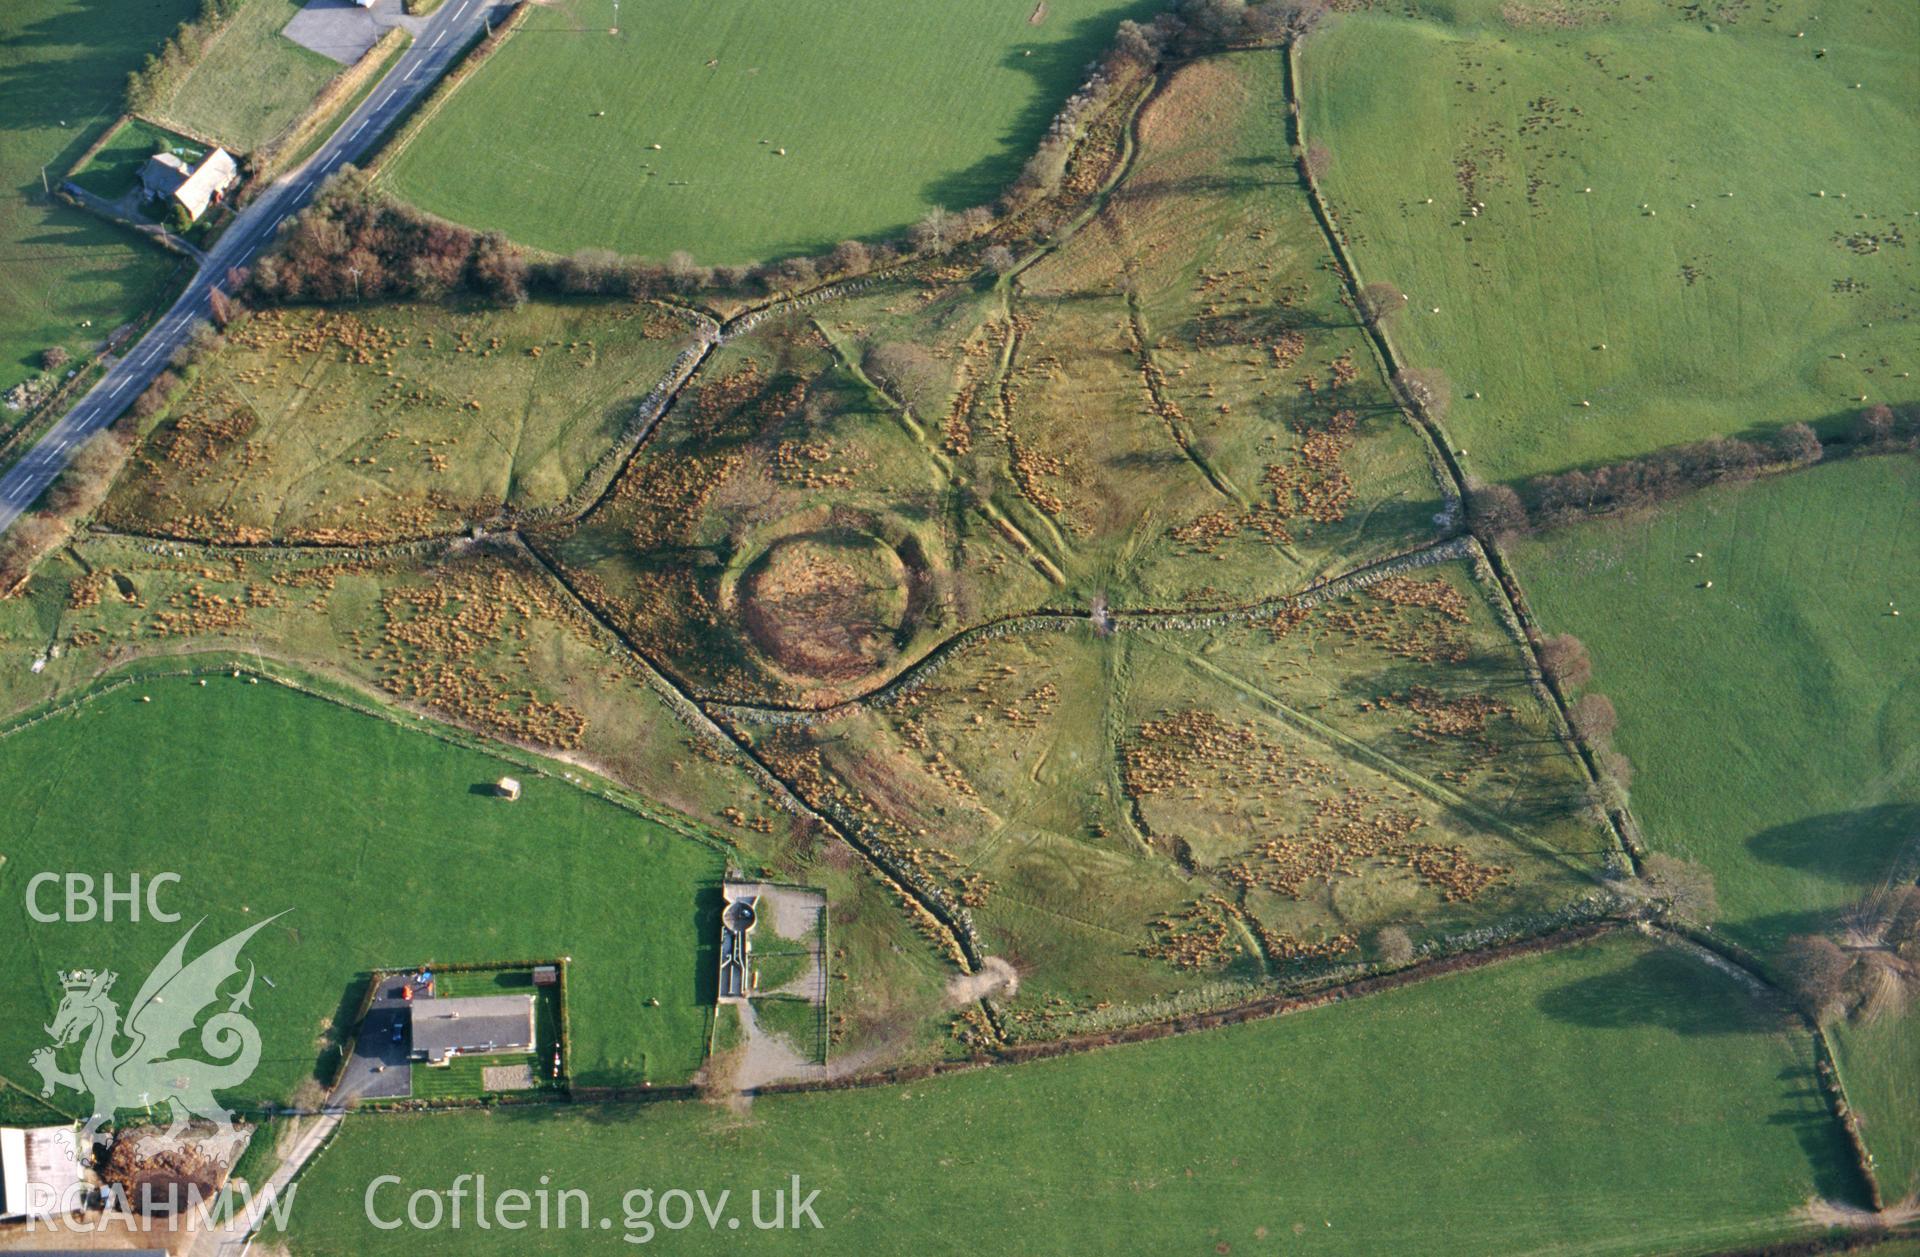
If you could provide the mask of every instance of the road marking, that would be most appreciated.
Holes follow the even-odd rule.
[[[367,118],[362,121],[348,137],[349,141],[357,136],[371,123],[371,118]]]
[[[446,31],[443,27],[433,40],[427,47],[428,51],[437,46],[446,35]]]
[[[116,399],[125,389],[132,382],[130,378],[122,380],[118,386],[113,389],[109,396]]]
[[[277,230],[290,214],[290,210],[289,213],[283,213],[273,224],[271,230]]]

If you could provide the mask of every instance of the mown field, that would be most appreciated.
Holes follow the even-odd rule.
[[[1553,5],[1454,0],[1409,17],[1379,8],[1352,14],[1306,43],[1302,58],[1305,134],[1329,154],[1323,185],[1364,281],[1387,281],[1411,297],[1390,333],[1408,365],[1443,369],[1453,382],[1450,428],[1472,472],[1493,482],[1611,459],[1686,440],[1805,421],[1824,431],[1857,409],[1859,397],[1896,403],[1920,398],[1912,319],[1920,256],[1907,246],[1920,210],[1920,181],[1908,141],[1920,116],[1920,11],[1909,5],[1683,5],[1647,0]]]
[[[195,7],[186,0],[139,0],[107,6],[95,0],[19,0],[0,9],[0,182],[7,194],[0,198],[0,391],[37,373],[39,352],[56,345],[77,356],[99,343],[116,325],[160,300],[174,261],[128,233],[41,195],[41,168],[54,183],[118,114],[125,77]],[[12,414],[0,409],[0,428],[12,424]]]
[[[707,1106],[353,1119],[302,1181],[289,1239],[296,1254],[412,1252],[421,1233],[372,1231],[362,1208],[369,1179],[390,1171],[406,1181],[381,1201],[481,1171],[495,1190],[537,1182],[586,1189],[613,1231],[459,1232],[462,1252],[573,1252],[621,1249],[621,1194],[632,1187],[728,1190],[744,1215],[748,1192],[800,1175],[806,1190],[819,1188],[817,1246],[887,1253],[949,1251],[961,1227],[971,1247],[1028,1251],[1265,1251],[1275,1246],[1323,1253],[1565,1251],[1597,1254],[1714,1251],[1809,1229],[1796,1215],[1809,1197],[1853,1198],[1844,1151],[1813,1087],[1809,1042],[1731,981],[1686,956],[1619,939],[1285,1019],[915,1084],[812,1096],[759,1098],[746,1121]],[[678,1251],[773,1249],[798,1243],[792,1233],[761,1233],[743,1225],[660,1234]],[[609,1137],[612,1120],[632,1137]]]
[[[1122,17],[1142,17],[1158,7],[1144,0],[990,0],[902,8],[877,0],[809,7],[730,0],[694,7],[626,4],[615,23],[614,0],[564,0],[535,8],[515,35],[387,168],[391,189],[426,210],[549,250],[603,247],[659,258],[682,248],[709,265],[820,251],[842,238],[896,235],[934,207],[958,209],[991,201],[1013,176]]]
[[[187,925],[202,921],[193,947],[206,947],[266,916],[291,909],[247,946],[265,981],[255,984],[253,1014],[265,1041],[261,1066],[231,1101],[284,1100],[332,1059],[329,1028],[352,1012],[356,977],[372,966],[570,956],[574,1078],[585,1085],[683,1081],[702,1060],[713,996],[711,945],[720,862],[713,850],[628,814],[560,780],[521,773],[526,793],[513,805],[491,798],[490,783],[514,769],[502,761],[279,686],[217,675],[204,688],[184,677],[140,681],[0,740],[0,805],[12,817],[0,853],[0,953],[12,975],[0,1045],[10,1079],[38,1090],[39,1078],[24,1065],[60,999],[59,968],[115,969],[122,1006]],[[181,876],[161,900],[181,923],[29,922],[26,882],[41,871]]]
[[[248,0],[207,48],[203,56],[156,109],[166,120],[215,140],[237,154],[248,152],[280,134],[296,120],[323,85],[342,68],[339,64],[282,36],[279,31],[304,7],[300,0]]]
[[[1841,911],[1896,878],[1914,878],[1920,821],[1920,655],[1913,642],[1920,591],[1920,464],[1902,457],[1847,461],[1741,487],[1711,490],[1647,516],[1570,530],[1518,544],[1514,556],[1545,631],[1580,635],[1595,659],[1593,688],[1612,698],[1619,712],[1618,745],[1635,765],[1633,804],[1652,847],[1700,860],[1717,875],[1722,932],[1772,958],[1790,935],[1837,930]],[[1914,1013],[1836,1031],[1845,1080],[1895,1201],[1920,1184],[1920,1096],[1914,1088]]]
[[[502,511],[555,507],[586,485],[591,471],[614,451],[645,398],[693,336],[684,317],[652,304],[533,304],[511,310],[389,306],[262,312],[228,329],[226,348],[197,367],[189,390],[153,425],[102,518],[133,530],[232,540],[360,540],[453,531]]]

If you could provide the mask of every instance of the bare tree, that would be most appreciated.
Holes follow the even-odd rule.
[[[1837,943],[1822,935],[1798,935],[1788,939],[1781,952],[1779,964],[1787,988],[1815,1021],[1827,1022],[1844,1012],[1848,978],[1853,961]]]
[[[1364,320],[1377,327],[1406,306],[1408,298],[1395,285],[1379,281],[1365,285],[1358,295],[1359,312]]]
[[[836,246],[829,258],[829,267],[833,272],[841,274],[861,274],[870,269],[872,264],[872,255],[867,245],[857,240],[844,240]]]
[[[952,217],[943,209],[935,207],[910,229],[909,240],[913,248],[918,252],[937,253],[943,252],[951,245],[954,227]]]
[[[1610,699],[1600,693],[1590,693],[1583,696],[1569,707],[1569,719],[1578,735],[1597,747],[1608,744],[1617,726],[1617,713]]]
[[[1718,915],[1717,888],[1711,872],[1702,865],[1664,853],[1654,853],[1647,856],[1641,863],[1642,876],[1656,896],[1667,901],[1676,914],[1699,925],[1711,925]]]
[[[866,350],[862,366],[870,376],[916,411],[923,414],[933,414],[945,400],[945,390],[951,378],[951,370],[922,345],[914,342],[883,342]]]
[[[61,521],[45,514],[35,513],[20,517],[0,538],[0,597],[10,596],[21,587],[39,558],[59,544],[68,533]]]
[[[1473,531],[1485,536],[1500,537],[1526,531],[1529,525],[1528,514],[1519,494],[1509,486],[1502,484],[1475,486],[1470,492],[1467,501],[1468,523]]]
[[[65,348],[58,346],[52,346],[42,351],[39,357],[40,365],[43,370],[51,372],[56,371],[67,365],[71,357],[69,353]]]
[[[1592,677],[1592,663],[1585,644],[1574,635],[1562,633],[1545,639],[1539,646],[1543,668],[1563,692],[1572,692],[1585,687]]]
[[[1013,252],[1008,246],[997,244],[986,249],[982,255],[982,260],[987,269],[997,276],[1006,275],[1016,267],[1017,260]]]

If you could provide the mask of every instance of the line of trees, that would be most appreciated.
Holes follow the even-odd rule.
[[[1810,465],[1825,456],[1822,444],[1808,425],[1795,422],[1762,441],[1717,437],[1656,451],[1617,463],[1535,477],[1520,491],[1506,485],[1475,486],[1468,497],[1469,524],[1476,532],[1496,536],[1552,527],[1652,505],[1713,484],[1750,479],[1765,472]]]
[[[202,0],[195,19],[183,21],[157,52],[146,56],[141,67],[128,75],[124,90],[125,107],[128,112],[154,111],[167,100],[197,63],[220,30],[241,8],[246,0]]]
[[[367,173],[347,165],[324,186],[315,200],[293,220],[276,249],[254,264],[243,291],[252,303],[331,303],[354,299],[434,300],[465,292],[504,304],[517,304],[535,293],[642,297],[716,289],[741,290],[757,284],[769,290],[811,285],[823,274],[853,275],[896,263],[900,252],[890,245],[843,241],[822,261],[801,257],[756,267],[707,267],[680,251],[661,263],[629,258],[605,249],[586,249],[558,259],[529,254],[499,233],[484,233],[429,216],[374,190]]]
[[[100,432],[83,445],[46,494],[42,508],[21,517],[0,538],[0,597],[19,591],[39,559],[59,546],[71,535],[76,523],[90,515],[100,504],[131,453],[135,436],[123,422]]]
[[[939,255],[989,235],[1006,218],[1060,193],[1072,153],[1092,122],[1167,56],[1189,54],[1224,45],[1298,38],[1316,27],[1327,12],[1325,0],[1182,0],[1149,22],[1123,21],[1106,53],[1090,66],[1088,79],[1061,107],[1020,174],[994,205],[956,211],[934,208],[896,242],[843,241],[823,257],[796,257],[757,266],[706,266],[682,250],[658,263],[591,248],[557,260],[528,254],[497,233],[482,233],[430,217],[374,191],[365,173],[346,166],[296,219],[276,250],[256,264],[244,294],[255,303],[336,302],[352,299],[439,299],[459,291],[514,304],[537,292],[635,297],[717,290],[735,293],[802,289],[829,277],[857,275],[894,265],[908,254]],[[982,251],[981,263],[1000,275],[1017,265],[1014,253],[1003,240]],[[242,0],[205,0],[209,13],[224,13]],[[171,67],[184,52],[162,58]]]
[[[1601,778],[1623,805],[1633,779],[1633,766],[1626,756],[1615,748],[1612,741],[1619,720],[1612,701],[1599,692],[1582,693],[1593,679],[1593,665],[1586,645],[1573,634],[1565,633],[1533,641],[1543,670],[1563,699],[1568,700],[1567,716],[1574,731],[1593,752]]]

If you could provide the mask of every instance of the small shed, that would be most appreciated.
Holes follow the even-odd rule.
[[[557,965],[540,965],[533,969],[532,978],[535,986],[550,986],[557,985],[559,977],[559,971]]]
[[[521,794],[521,784],[517,779],[510,777],[502,777],[496,783],[495,788],[496,796],[509,801],[519,800]]]

